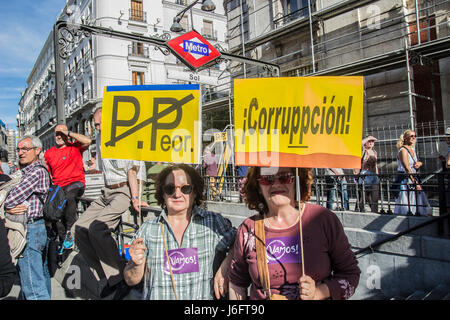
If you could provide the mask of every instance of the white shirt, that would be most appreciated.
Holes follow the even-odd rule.
[[[105,159],[100,157],[100,135],[97,135],[96,143],[97,149],[97,162],[99,166],[99,170],[103,171],[104,180],[106,185],[111,185],[129,181],[128,180],[128,171],[134,166],[138,167],[137,175],[137,179],[146,182],[146,167],[144,161],[133,160],[115,159]]]

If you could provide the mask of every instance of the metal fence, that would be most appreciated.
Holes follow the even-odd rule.
[[[420,196],[420,192],[414,184],[401,184],[395,181],[397,174],[378,174],[379,182],[376,187],[364,185],[363,176],[350,174],[340,175],[334,177],[345,178],[345,184],[336,182],[328,175],[319,174],[315,173],[310,202],[339,211],[371,212],[383,214],[393,214],[396,206],[404,206],[407,215],[415,215],[423,205],[409,200]],[[444,214],[450,206],[450,172],[433,173],[432,179],[428,173],[415,174],[421,181],[422,190],[429,203],[430,214],[435,216]],[[209,201],[220,201],[242,203],[243,199],[240,189],[243,177],[235,176],[218,177],[204,177],[205,191],[205,198]],[[404,189],[408,200],[402,204],[396,202],[395,191],[400,188]]]
[[[439,155],[445,155],[448,149],[448,145],[445,141],[445,129],[450,126],[450,121],[443,121],[420,123],[416,125],[415,131],[417,136],[416,150],[419,160],[424,163],[420,171],[430,173],[438,171],[441,167],[439,159]],[[400,136],[406,129],[410,129],[409,125],[404,125],[377,127],[372,127],[365,130],[364,136],[371,134],[379,140],[375,143],[374,149],[377,151],[379,172],[382,174],[396,173],[397,169],[397,157],[398,149],[396,145]]]

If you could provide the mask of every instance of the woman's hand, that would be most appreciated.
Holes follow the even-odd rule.
[[[418,161],[416,162],[415,162],[413,166],[416,170],[420,168],[422,166],[422,162]]]
[[[132,243],[130,247],[129,252],[131,258],[131,262],[136,266],[139,266],[145,263],[146,259],[145,258],[145,252],[147,248],[146,247],[144,243],[144,239],[142,238],[136,238]]]
[[[234,252],[234,248],[235,247],[231,246],[226,258],[223,260],[214,278],[214,289],[215,295],[218,300],[221,296],[224,297],[229,290],[229,281],[228,279],[231,262]]]
[[[315,282],[310,276],[304,275],[299,279],[300,299],[303,300],[315,300],[316,298],[316,286]]]

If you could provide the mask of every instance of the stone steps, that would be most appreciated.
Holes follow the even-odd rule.
[[[450,287],[444,284],[440,284],[433,288],[434,289],[428,291],[426,290],[418,290],[413,292],[409,295],[405,297],[397,296],[394,297],[389,300],[449,300],[450,296]]]

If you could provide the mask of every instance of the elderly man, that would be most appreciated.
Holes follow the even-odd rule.
[[[66,125],[60,124],[55,127],[54,131],[55,141],[56,145],[46,151],[44,157],[47,168],[51,175],[53,184],[62,187],[66,193],[67,203],[61,221],[57,221],[55,224],[56,229],[61,245],[59,252],[61,255],[64,249],[73,249],[73,238],[70,231],[77,218],[77,198],[81,196],[84,192],[85,186],[85,174],[83,168],[83,163],[82,154],[88,148],[91,143],[91,139],[81,134],[69,131]],[[69,141],[70,138],[74,139],[74,142]]]
[[[22,176],[20,184],[10,191],[4,203],[5,210],[12,214],[26,214],[27,222],[27,226],[26,245],[21,257],[19,257],[18,262],[19,272],[21,284],[21,297],[30,300],[50,299],[51,295],[50,277],[47,265],[47,249],[48,245],[47,234],[43,217],[43,203],[45,202],[49,187],[50,180],[48,173],[39,160],[39,155],[42,149],[42,144],[38,137],[32,136],[25,136],[17,143],[17,149]]]
[[[128,209],[131,202],[136,211],[140,211],[140,206],[148,206],[147,202],[140,202],[138,191],[138,178],[142,183],[146,178],[145,162],[140,161],[105,159],[100,158],[100,135],[97,135],[97,155],[100,160],[96,162],[104,176],[105,186],[102,190],[102,196],[93,202],[74,225],[75,235],[75,242],[87,264],[93,269],[99,278],[106,278],[107,284],[100,295],[103,298],[115,292],[114,299],[119,300],[126,296],[131,288],[127,286],[123,278],[123,271],[126,261],[120,256],[118,248],[110,233],[119,225],[121,214]],[[94,121],[96,129],[100,132],[101,128],[101,108],[94,112]]]

